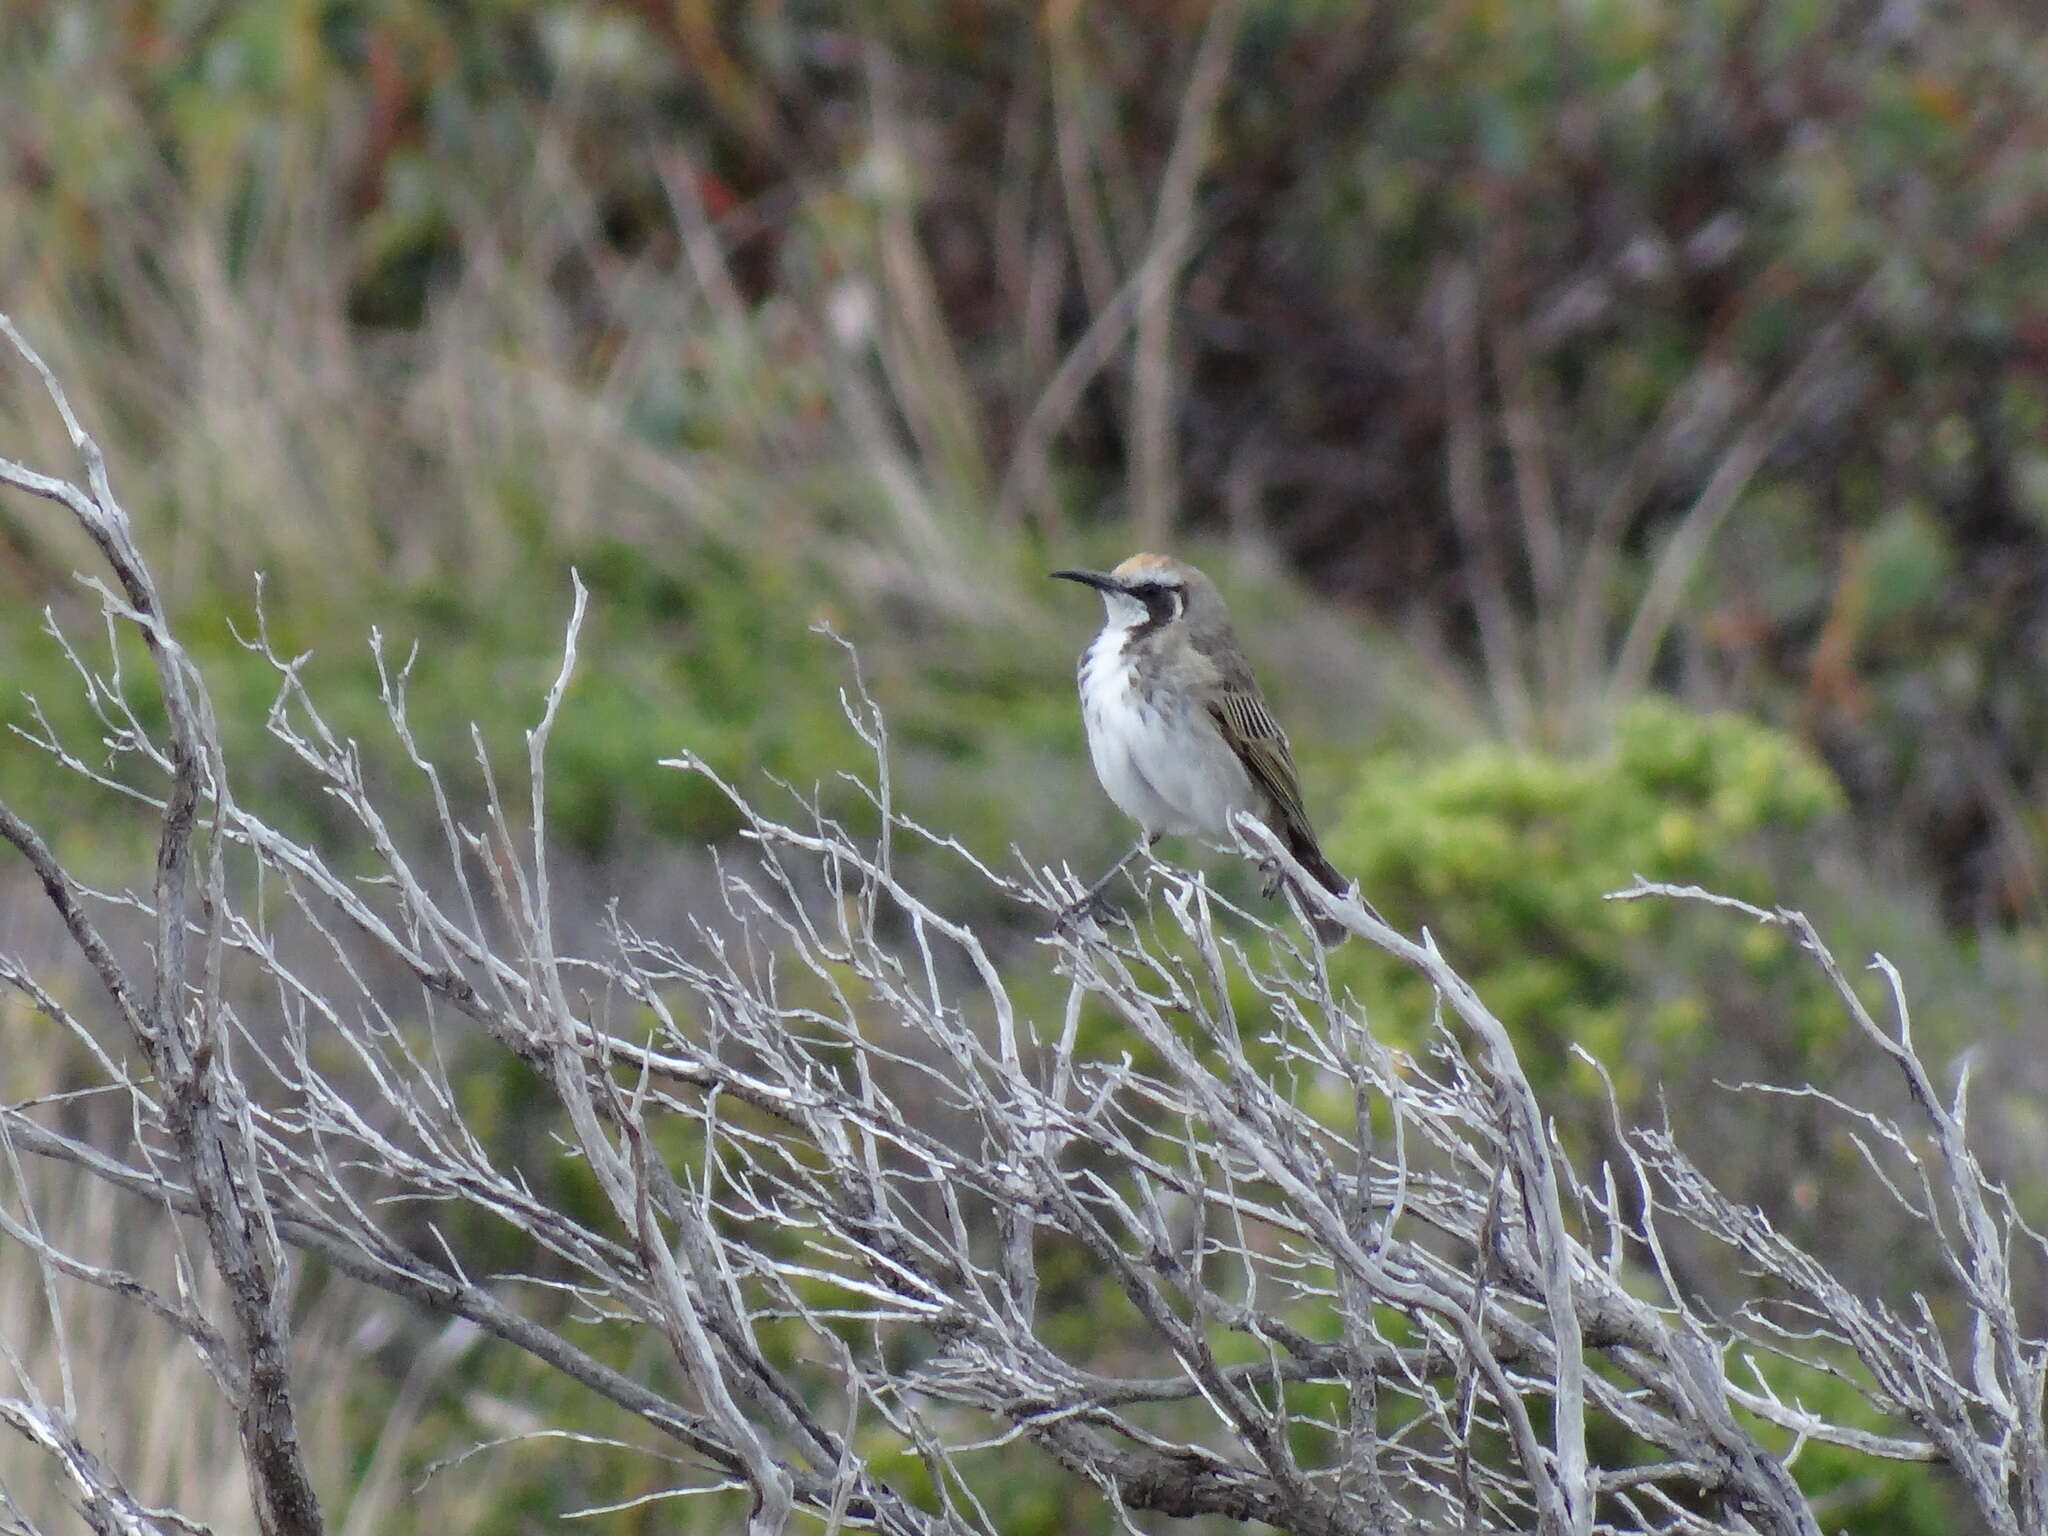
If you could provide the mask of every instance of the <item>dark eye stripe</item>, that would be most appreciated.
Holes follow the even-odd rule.
[[[1185,608],[1185,591],[1180,585],[1154,581],[1135,583],[1127,589],[1130,595],[1142,603],[1147,611],[1146,619],[1132,631],[1132,639],[1138,639],[1156,633],[1164,626],[1181,618]]]

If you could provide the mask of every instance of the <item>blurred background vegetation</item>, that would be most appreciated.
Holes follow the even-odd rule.
[[[396,784],[367,633],[400,658],[417,642],[412,718],[452,766],[474,719],[509,755],[553,666],[575,565],[596,593],[581,678],[555,739],[554,818],[581,893],[618,892],[638,914],[703,894],[730,812],[656,759],[686,746],[744,784],[821,781],[861,760],[838,710],[845,665],[816,623],[851,637],[894,728],[899,795],[980,853],[1096,867],[1127,835],[1088,772],[1069,669],[1098,614],[1043,571],[1164,545],[1206,564],[1230,595],[1338,859],[1401,926],[1425,923],[1515,1026],[1572,1135],[1612,1134],[1574,1039],[1609,1063],[1629,1114],[1681,1105],[1680,1136],[1738,1190],[1902,1294],[1912,1268],[1851,1182],[1854,1150],[1810,1105],[1709,1092],[1749,1077],[1890,1092],[1768,934],[1599,899],[1638,872],[1808,906],[1849,952],[1883,946],[1923,993],[1922,1029],[1996,1063],[1983,1134],[2026,1209],[2048,1216],[2041,1057],[2048,753],[2048,38],[2033,0],[1303,0],[806,4],[794,0],[12,0],[0,10],[0,303],[47,354],[101,441],[219,703],[241,789],[316,836],[324,816],[260,742],[272,679],[233,636],[262,606],[281,650],[313,650],[309,684]],[[339,1482],[375,1493],[364,1529],[532,1530],[566,1507],[643,1493],[618,1461],[574,1445],[442,1473],[451,1503],[391,1500],[387,1487],[530,1389],[504,1364],[438,1374],[407,1409],[448,1421],[399,1450],[377,1432],[414,1373],[364,1324],[360,1412],[323,1418]],[[41,613],[81,614],[86,548],[41,506],[0,503],[0,672],[74,741],[95,729]],[[136,834],[17,740],[0,754],[0,790],[76,857],[118,869]],[[1831,1529],[1960,1530],[1937,1472],[1846,1469],[1807,1453]],[[1019,1456],[986,1492],[1006,1531],[1098,1529],[1091,1500],[1061,1501]],[[45,468],[66,463],[58,427],[17,370],[0,377],[0,450]],[[1428,1019],[1394,974],[1346,952],[1338,974],[1401,1032]],[[1029,914],[973,911],[1028,966]],[[977,887],[938,859],[924,877],[969,903]]]

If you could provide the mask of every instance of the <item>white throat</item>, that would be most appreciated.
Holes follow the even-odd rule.
[[[1101,593],[1105,609],[1105,631],[1128,632],[1148,619],[1148,609],[1144,603],[1124,592],[1104,589]]]

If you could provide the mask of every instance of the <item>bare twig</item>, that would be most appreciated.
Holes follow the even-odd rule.
[[[95,893],[11,810],[0,821],[99,990],[84,1001],[0,956],[0,982],[95,1049],[77,1054],[127,1119],[111,1150],[39,1101],[0,1107],[5,1153],[67,1163],[119,1192],[174,1242],[191,1217],[229,1297],[225,1321],[111,1263],[61,1249],[33,1211],[0,1213],[0,1235],[32,1253],[54,1316],[64,1287],[90,1286],[168,1321],[227,1384],[265,1529],[316,1529],[293,1481],[284,1252],[511,1348],[630,1414],[685,1471],[653,1497],[746,1496],[752,1532],[818,1525],[917,1536],[995,1532],[978,1458],[1027,1455],[1100,1497],[1107,1521],[1206,1516],[1325,1536],[1423,1528],[1819,1534],[1793,1468],[1759,1437],[1785,1432],[1868,1458],[1944,1463],[1989,1530],[2032,1532],[2043,1519],[2042,1343],[2017,1301],[2013,1250],[2038,1241],[1974,1155],[1962,1089],[1943,1095],[1915,1047],[1904,982],[1880,962],[1893,1022],[1881,1024],[1800,914],[1643,883],[1624,896],[1701,899],[1786,928],[1811,952],[1864,1041],[1905,1083],[1915,1128],[1805,1084],[1787,1088],[1847,1116],[1880,1196],[1915,1224],[1950,1289],[1903,1312],[1856,1291],[1689,1161],[1671,1129],[1614,1127],[1615,1166],[1581,1171],[1553,1132],[1512,1034],[1430,937],[1397,933],[1359,897],[1321,891],[1261,824],[1240,827],[1247,850],[1292,875],[1310,911],[1409,966],[1436,1002],[1402,1051],[1336,990],[1311,936],[1236,912],[1199,878],[1150,867],[1146,932],[1056,929],[1020,959],[932,894],[932,861],[1048,930],[1073,892],[1050,870],[996,871],[898,806],[887,723],[854,670],[841,699],[861,761],[826,790],[765,801],[683,751],[670,762],[726,797],[744,838],[705,909],[580,921],[549,865],[547,751],[566,714],[587,603],[581,584],[518,782],[502,794],[480,735],[481,803],[459,804],[407,718],[407,669],[376,652],[391,745],[419,804],[388,805],[265,622],[244,643],[276,679],[266,725],[282,772],[335,810],[347,859],[292,839],[229,791],[203,681],[173,636],[108,495],[0,464],[0,475],[89,519],[118,575],[107,609],[151,644],[164,722],[129,708],[117,660],[73,657],[114,761],[95,765],[42,717],[26,745],[158,827],[157,878],[140,892]],[[596,1200],[556,1200],[525,1139],[468,1112],[463,1073],[509,1054],[531,1072],[549,1143],[587,1172]],[[1,1412],[117,1530],[180,1529],[122,1494],[21,1370]],[[1677,1221],[1734,1250],[1761,1282],[1755,1298],[1720,1320],[1680,1290],[1666,1232]],[[627,1373],[576,1340],[585,1325],[648,1341],[659,1369]],[[1861,1395],[1848,1419],[1812,1408],[1805,1382]],[[121,960],[138,925],[154,938],[147,974]],[[120,1039],[143,1051],[147,1075],[122,1068]]]
[[[205,689],[167,627],[151,575],[134,543],[128,518],[114,495],[102,453],[80,423],[56,378],[9,320],[0,315],[0,332],[42,381],[86,470],[86,486],[62,483],[0,458],[0,480],[65,505],[98,545],[126,599],[103,594],[109,613],[135,625],[150,653],[168,726],[170,773],[159,836],[153,904],[157,928],[153,973],[145,1002],[84,915],[76,887],[31,828],[0,806],[0,832],[30,863],[74,940],[101,980],[162,1086],[166,1124],[197,1195],[214,1264],[227,1282],[237,1348],[231,1394],[266,1536],[297,1536],[322,1530],[320,1508],[300,1451],[290,1390],[288,1274],[254,1155],[250,1109],[228,1060],[219,984],[225,893],[219,839],[207,841],[200,903],[206,914],[197,980],[188,965],[193,849],[203,803],[228,804],[224,767]]]

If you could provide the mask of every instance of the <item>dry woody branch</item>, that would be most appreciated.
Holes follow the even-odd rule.
[[[347,1489],[315,1487],[298,1442],[306,1391],[291,1367],[293,1300],[310,1279],[379,1291],[422,1319],[458,1319],[633,1423],[660,1497],[723,1499],[751,1533],[822,1529],[958,1536],[997,1530],[978,1492],[991,1458],[1029,1453],[1116,1530],[1194,1516],[1311,1536],[1450,1531],[1820,1533],[1796,1454],[1817,1441],[1869,1458],[1944,1463],[1987,1529],[2016,1536],[2048,1527],[2042,1343],[2012,1275],[2043,1248],[1971,1149],[1966,1096],[1915,1050],[1905,980],[1879,962],[1889,1010],[1875,1015],[1805,917],[1750,907],[1737,916],[1788,929],[1910,1096],[1907,1118],[1833,1099],[1872,1181],[1946,1266],[1948,1292],[1898,1301],[1859,1293],[1757,1212],[1728,1200],[1682,1145],[1686,1125],[1616,1126],[1611,1157],[1587,1158],[1556,1131],[1506,1028],[1428,934],[1407,935],[1297,877],[1316,909],[1268,925],[1189,873],[1151,864],[1133,919],[1057,926],[1078,884],[1022,856],[999,866],[916,820],[894,797],[887,726],[851,667],[845,710],[863,770],[812,796],[726,781],[681,744],[672,765],[722,792],[746,840],[700,911],[594,911],[551,880],[547,754],[574,676],[586,598],[577,586],[558,675],[538,690],[519,781],[500,785],[479,739],[484,798],[463,804],[408,719],[409,662],[377,652],[388,729],[411,776],[373,789],[358,750],[264,627],[242,638],[275,675],[267,734],[300,795],[341,827],[315,841],[238,800],[206,682],[179,643],[98,450],[25,339],[0,320],[15,361],[46,390],[79,457],[74,479],[0,458],[0,481],[63,508],[97,545],[108,649],[68,645],[102,740],[68,742],[45,723],[24,748],[157,819],[155,867],[134,889],[94,890],[32,825],[0,805],[0,828],[97,988],[74,996],[23,955],[0,954],[0,976],[47,1030],[8,1051],[74,1049],[121,1106],[110,1137],[43,1102],[0,1106],[8,1169],[0,1241],[32,1253],[54,1314],[77,1286],[112,1292],[189,1340],[237,1426],[256,1529],[314,1533]],[[0,1421],[36,1446],[95,1531],[186,1530],[100,1461],[70,1395],[1,1339]],[[54,1161],[104,1183],[183,1255],[172,1293],[56,1241],[22,1169]],[[1332,982],[1305,915],[1326,917],[1426,979],[1439,1012],[1407,1049]],[[583,1197],[555,1199],[466,1093],[465,1075],[511,1058],[532,1086],[550,1157],[581,1169]],[[944,862],[1028,916],[1033,943],[976,932],[909,873]],[[1667,1262],[1677,1240],[1730,1249],[1755,1280],[1747,1306],[1711,1311]],[[1249,853],[1301,871],[1268,833],[1244,826]],[[1641,884],[1625,899],[1722,901],[1705,893]],[[140,639],[149,674],[121,672],[119,636]],[[1785,1384],[1831,1385],[1823,1414]],[[474,1445],[432,1446],[457,1477]]]

